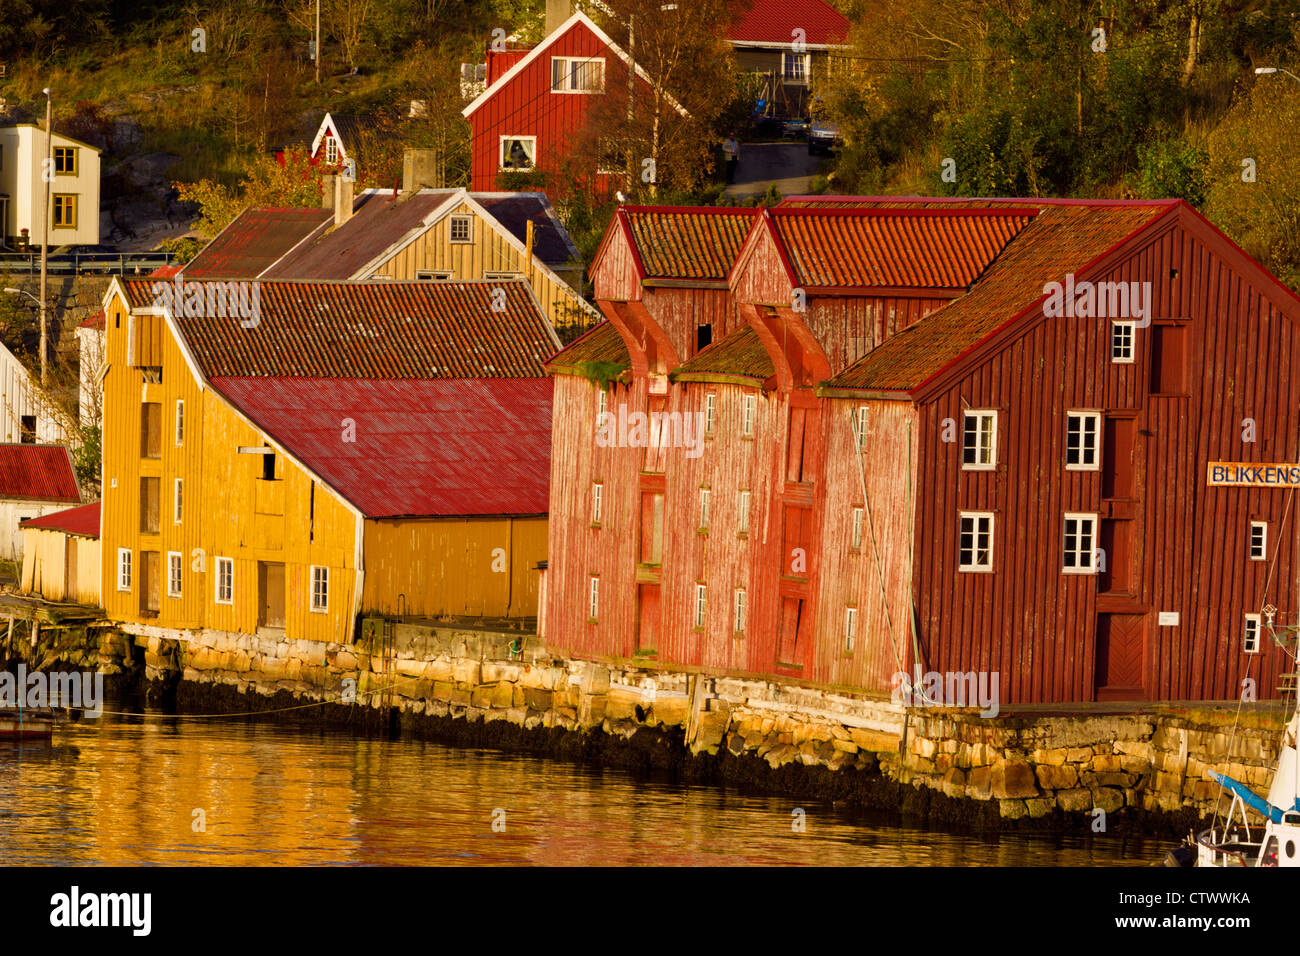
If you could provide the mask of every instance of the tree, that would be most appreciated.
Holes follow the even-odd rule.
[[[320,205],[322,194],[322,171],[312,164],[306,150],[295,148],[285,151],[283,165],[271,156],[263,156],[246,162],[244,175],[234,189],[212,180],[174,184],[181,200],[198,205],[199,216],[190,227],[205,238],[213,238],[246,208],[260,206],[315,207]]]

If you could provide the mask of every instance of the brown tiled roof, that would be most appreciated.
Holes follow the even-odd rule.
[[[761,383],[774,375],[774,367],[756,332],[749,326],[743,326],[708,347],[670,373],[670,377],[675,381],[743,379]]]
[[[885,209],[872,207],[829,209],[781,208],[770,211],[770,219],[793,274],[793,285],[807,289],[861,289],[880,288],[966,289],[1033,218],[1033,210],[975,209]]]
[[[642,278],[726,280],[759,210],[755,209],[623,206],[618,212],[619,224],[626,229],[639,261]]]
[[[1063,281],[1066,273],[1080,273],[1092,261],[1156,220],[1178,204],[1174,201],[1084,204],[1077,202],[1045,203],[1032,223],[1025,227],[968,292],[892,337],[822,386],[827,389],[872,389],[896,391],[912,391],[1043,298],[1043,286],[1050,281]]]
[[[332,211],[324,209],[285,208],[252,208],[243,212],[202,250],[183,270],[185,276],[197,279],[245,279],[257,277],[315,230],[332,219]]]
[[[523,279],[500,281],[458,282],[384,282],[368,283],[261,281],[259,285],[259,322],[245,329],[236,317],[174,315],[174,319],[204,376],[310,376],[328,378],[440,378],[529,377],[545,375],[542,362],[558,345],[549,323]],[[154,279],[121,279],[132,309],[154,304]]]
[[[546,368],[550,371],[577,371],[583,366],[594,364],[620,366],[625,370],[630,368],[630,357],[623,339],[613,324],[604,320],[546,361]]]

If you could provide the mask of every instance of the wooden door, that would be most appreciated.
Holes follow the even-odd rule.
[[[639,584],[638,589],[638,606],[639,610],[638,635],[638,650],[659,650],[661,614],[660,585],[656,584]]]
[[[1104,421],[1103,450],[1101,466],[1102,470],[1102,498],[1107,499],[1131,499],[1134,495],[1134,440],[1136,421],[1132,416],[1119,417],[1107,415]]]
[[[259,580],[259,626],[281,628],[285,627],[285,582],[284,567],[283,563],[259,562],[258,566]]]
[[[1099,701],[1132,700],[1146,700],[1144,683],[1145,637],[1146,614],[1099,614],[1097,619],[1096,646],[1095,698]]]
[[[156,617],[160,611],[161,603],[160,556],[157,551],[141,551],[139,600],[141,615],[145,617]]]
[[[1104,556],[1104,567],[1099,570],[1099,594],[1132,596],[1135,592],[1133,538],[1134,520],[1102,519],[1100,528],[1099,545]]]
[[[73,601],[78,601],[78,589],[77,562],[78,552],[77,539],[69,534],[65,540],[65,579],[64,600]]]

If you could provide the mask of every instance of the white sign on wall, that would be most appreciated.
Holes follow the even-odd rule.
[[[1180,621],[1180,617],[1179,612],[1165,611],[1158,612],[1158,626],[1177,626]]]

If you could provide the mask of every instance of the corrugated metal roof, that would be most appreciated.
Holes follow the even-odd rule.
[[[204,376],[304,376],[334,378],[406,379],[545,377],[542,361],[558,346],[551,327],[523,279],[472,282],[385,282],[363,283],[260,281],[260,322],[245,329],[237,317],[173,317]],[[132,309],[149,306],[154,302],[153,280],[122,279]]]
[[[368,517],[510,515],[546,514],[549,494],[552,380],[548,379],[377,380],[306,378],[218,377],[211,384],[262,429]],[[355,441],[344,441],[342,418],[355,421]]]
[[[350,219],[336,228],[320,229],[265,271],[265,278],[298,279],[348,279],[392,245],[411,232],[424,230],[423,221],[451,201],[453,192],[421,192],[393,198],[392,190],[385,193],[366,192],[354,200],[354,212]]]
[[[99,537],[101,524],[101,502],[87,504],[51,513],[42,516],[21,521],[19,527],[61,531],[86,537]]]
[[[314,231],[333,218],[333,212],[326,209],[277,208],[252,208],[243,212],[206,246],[182,271],[187,277],[197,279],[246,279],[258,276]]]
[[[625,223],[643,271],[643,278],[667,278],[709,280],[725,280],[741,249],[757,214],[758,209],[623,206],[618,212],[619,218]]]
[[[1177,201],[1144,203],[1086,205],[1078,203],[1045,204],[1038,216],[1018,234],[970,291],[893,336],[822,387],[830,389],[870,389],[906,391],[914,389],[1041,299],[1047,282],[1063,281],[1067,272],[1076,272],[1174,207]]]
[[[849,31],[849,22],[845,16],[823,0],[739,0],[735,7],[736,19],[727,32],[727,39],[733,42],[760,43],[789,48],[797,28],[803,30],[805,43],[815,45],[838,44],[843,42]]]
[[[771,359],[754,329],[748,325],[739,328],[706,348],[672,372],[669,377],[675,380],[686,380],[740,377],[761,383],[775,374]]]
[[[81,501],[70,452],[63,445],[0,444],[0,499],[14,499],[75,502]]]
[[[547,370],[573,370],[583,365],[593,363],[619,365],[625,370],[630,368],[630,356],[620,334],[613,324],[607,321],[602,321],[545,362]]]
[[[977,209],[906,209],[852,208],[830,209],[780,208],[770,211],[771,220],[794,270],[793,284],[807,289],[850,287],[855,290],[875,288],[966,289],[1033,218],[1031,210]]]

